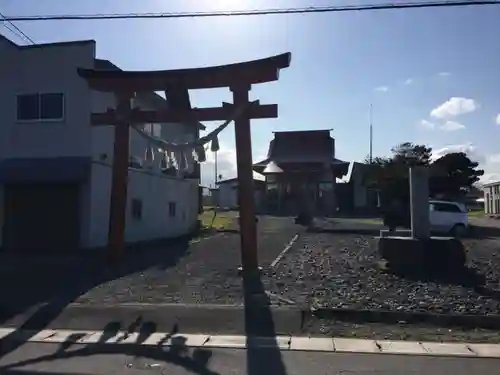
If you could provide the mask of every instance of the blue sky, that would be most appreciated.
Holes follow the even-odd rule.
[[[369,105],[373,103],[374,155],[387,155],[394,144],[407,141],[432,145],[439,155],[448,150],[464,150],[481,162],[487,173],[486,179],[500,179],[500,125],[495,122],[500,112],[500,6],[390,11],[376,11],[254,17],[153,20],[28,22],[16,24],[38,43],[85,39],[96,39],[98,57],[108,59],[125,69],[168,69],[223,64],[265,57],[285,52],[292,52],[292,67],[282,72],[279,82],[254,87],[250,96],[265,103],[279,104],[279,119],[253,121],[252,134],[254,160],[264,156],[273,131],[309,129],[331,129],[336,141],[337,158],[348,160],[361,160],[367,155],[369,147]],[[0,11],[6,15],[28,15],[32,14],[191,11],[370,3],[376,1],[288,0],[141,0],[89,0],[85,1],[39,0],[5,0],[0,3]],[[222,150],[219,157],[221,172],[226,178],[235,175],[234,132],[230,127],[221,137]],[[213,106],[232,99],[229,90],[213,90],[192,93],[194,106]],[[205,180],[210,178],[212,165],[209,161],[204,170]],[[6,28],[0,28],[0,32],[21,44]]]

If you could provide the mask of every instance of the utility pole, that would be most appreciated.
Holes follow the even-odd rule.
[[[373,151],[373,126],[372,122],[373,118],[373,108],[372,104],[370,104],[369,119],[369,160],[370,164],[372,163]]]
[[[215,163],[214,170],[214,187],[216,190],[218,187],[217,183],[218,181],[218,151],[214,151],[214,165]],[[217,189],[217,191],[216,195],[215,210],[219,207],[220,193]]]

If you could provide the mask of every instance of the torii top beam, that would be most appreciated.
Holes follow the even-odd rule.
[[[187,69],[156,71],[110,71],[78,68],[78,73],[81,77],[86,79],[91,88],[98,91],[120,92],[162,91],[169,87],[182,87],[188,89],[199,89],[227,87],[243,84],[249,85],[274,81],[278,80],[280,70],[290,66],[291,58],[291,52],[267,58],[221,66]]]

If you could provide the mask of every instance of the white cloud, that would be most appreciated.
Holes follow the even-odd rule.
[[[496,117],[495,121],[497,125],[500,125],[500,112]]]
[[[440,126],[440,129],[444,131],[456,131],[458,130],[465,129],[465,126],[462,124],[458,122],[449,120]]]
[[[441,124],[437,124],[433,122],[423,119],[417,124],[422,128],[428,130],[433,130],[437,129],[448,132],[460,130],[465,128],[465,126],[457,121],[453,121],[449,120]]]
[[[431,111],[430,115],[434,118],[447,120],[463,114],[474,112],[480,106],[472,99],[461,97],[451,97],[451,98]]]
[[[220,144],[220,149],[217,156],[217,175],[222,175],[223,180],[237,177],[237,170],[236,151],[229,147]],[[206,161],[201,164],[201,185],[209,187],[214,185],[215,177],[215,156],[213,152],[207,150],[206,157]],[[254,172],[254,178],[263,180],[263,176]]]
[[[427,120],[424,119],[419,122],[420,127],[425,128],[423,129],[433,130],[435,128],[435,124]]]
[[[380,86],[376,88],[375,87],[375,91],[382,92],[387,92],[389,89],[389,87],[385,86]]]
[[[439,72],[438,75],[442,77],[447,77],[451,75],[451,73],[449,72]]]
[[[500,181],[500,154],[492,154],[487,157],[485,165],[480,165],[485,171],[484,177],[483,175],[480,182],[485,183],[491,182]]]
[[[450,145],[437,149],[433,150],[433,159],[435,160],[449,153],[461,152],[466,153],[468,157],[472,160],[482,164],[486,163],[486,158],[477,148],[473,143],[469,143],[465,144]]]
[[[414,81],[412,78],[409,78],[407,79],[402,83],[406,85],[410,85],[415,82]]]
[[[500,181],[500,173],[488,173],[484,172],[486,173],[481,177],[480,182],[482,184],[486,184],[488,183]]]
[[[489,163],[500,163],[500,154],[493,154],[488,156],[487,161]]]

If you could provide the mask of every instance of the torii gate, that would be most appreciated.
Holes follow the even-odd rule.
[[[130,125],[149,123],[161,123],[227,120],[233,113],[235,108],[249,106],[235,121],[235,134],[239,191],[241,252],[243,271],[258,270],[257,241],[253,179],[250,119],[278,118],[277,105],[262,105],[257,102],[249,105],[249,93],[252,84],[271,82],[279,80],[279,71],[290,66],[291,54],[285,53],[280,55],[258,60],[219,66],[189,69],[158,71],[109,71],[78,68],[78,74],[87,81],[90,88],[94,90],[114,93],[117,105],[116,109],[109,109],[104,113],[91,113],[91,126],[115,125],[108,240],[108,248],[110,259],[116,261],[121,258],[125,245],[125,233],[127,198],[129,152],[129,134]],[[203,89],[227,87],[233,92],[233,104],[223,103],[222,107],[200,108],[191,108],[189,93],[189,89]],[[151,111],[131,108],[131,100],[137,92],[151,92],[164,90],[169,107],[158,111]]]

